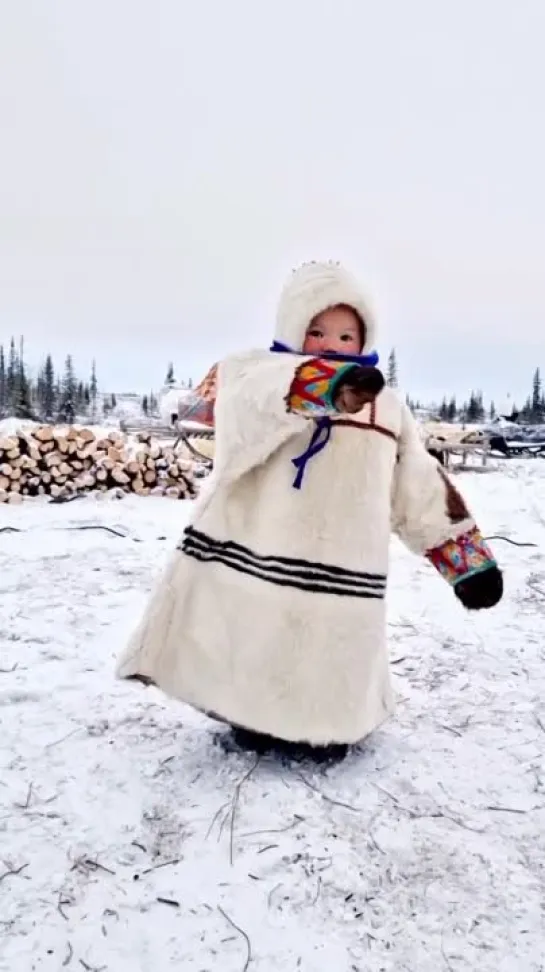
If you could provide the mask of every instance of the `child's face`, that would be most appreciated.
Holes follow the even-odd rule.
[[[361,351],[363,343],[362,327],[358,316],[350,307],[338,306],[327,310],[316,316],[310,324],[307,330],[302,351],[306,354],[318,355],[326,352],[358,355]]]

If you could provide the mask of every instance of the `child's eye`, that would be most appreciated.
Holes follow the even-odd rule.
[[[344,334],[341,336],[341,340],[346,342],[354,340],[354,335],[350,333],[346,333],[348,334]]]
[[[318,337],[316,338],[322,337],[322,332],[317,328],[312,328],[307,331],[307,336]]]

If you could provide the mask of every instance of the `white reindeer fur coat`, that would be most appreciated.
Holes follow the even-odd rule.
[[[301,489],[293,489],[293,459],[307,448],[315,421],[289,411],[285,403],[301,356],[258,351],[225,359],[218,371],[215,468],[193,511],[190,524],[118,666],[118,676],[151,681],[168,694],[224,721],[284,739],[315,744],[352,743],[365,737],[391,713],[393,704],[386,639],[385,600],[391,528],[419,555],[474,526],[471,517],[453,526],[447,510],[445,482],[435,461],[425,451],[410,413],[389,388],[381,393],[371,416],[369,405],[356,415],[336,415],[329,444],[308,463]],[[295,272],[281,298],[276,334],[293,348],[300,350],[307,325],[316,313],[340,302],[355,306],[367,321],[367,351],[374,338],[373,314],[354,280],[337,265],[310,264]]]

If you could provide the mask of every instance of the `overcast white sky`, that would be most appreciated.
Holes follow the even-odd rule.
[[[109,388],[145,390],[162,382],[169,358],[174,360],[178,377],[199,376],[212,360],[232,349],[269,343],[277,294],[287,272],[300,260],[329,257],[343,260],[365,280],[380,312],[382,356],[397,345],[404,387],[424,398],[451,389],[465,394],[474,385],[501,399],[510,390],[519,400],[527,391],[535,364],[545,365],[545,2],[537,0],[277,0],[0,0],[0,341],[23,332],[33,364],[50,348],[60,361],[69,350],[83,373],[96,355],[101,383]]]

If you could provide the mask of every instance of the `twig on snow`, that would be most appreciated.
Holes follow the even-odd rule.
[[[270,844],[260,848],[257,852],[257,854],[260,855],[268,851],[274,849],[276,849],[280,846],[277,844]]]
[[[106,966],[96,967],[92,966],[87,963],[82,959],[78,959],[81,965],[87,972],[103,972],[107,968]]]
[[[157,897],[157,902],[168,906],[178,908],[180,907],[180,903],[174,899],[170,899],[162,897]]]
[[[442,934],[441,939],[441,950],[442,956],[446,965],[450,972],[454,972],[453,967],[449,958],[446,953],[444,943],[444,938]]]
[[[545,733],[545,724],[540,717],[536,713],[535,720],[536,722],[541,731]]]
[[[62,891],[58,894],[57,909],[58,911],[65,921],[69,921],[69,918],[63,910],[64,907],[73,904],[73,901],[62,896]]]
[[[462,819],[451,813],[440,810],[421,814],[405,808],[400,808],[409,815],[410,819],[416,820],[419,819],[446,819],[465,830],[473,833],[482,834],[486,832],[486,828],[473,827],[466,823]]]
[[[33,788],[33,784],[32,781],[29,785],[25,802],[21,804],[22,803],[14,803],[19,809],[26,810],[29,808],[32,796]]]
[[[369,781],[372,786],[379,791],[388,797],[396,806],[400,806],[400,802],[398,798],[383,787],[378,784],[373,782],[374,781]]]
[[[317,887],[315,895],[311,903],[314,906],[317,902],[320,895],[322,883],[322,879],[321,875],[318,875]]]
[[[496,541],[498,540],[506,542],[517,547],[526,548],[537,548],[538,544],[531,542],[521,542],[515,541],[505,536],[501,535],[494,535],[492,536],[484,537],[484,541]]]
[[[132,537],[127,533],[105,525],[99,524],[81,524],[79,525],[65,527],[66,530],[77,531],[98,530],[102,530],[120,538],[133,540],[133,542],[141,542],[140,538]]]
[[[0,875],[0,883],[7,877],[20,875],[29,865],[26,863],[22,865],[18,868],[14,868],[9,865],[4,861],[4,865],[5,865],[7,869],[4,873]]]
[[[486,807],[488,811],[509,813],[521,815],[525,815],[528,811],[522,809],[491,805]]]
[[[460,738],[463,738],[463,733],[457,729],[453,727],[446,724],[437,723],[438,727]]]
[[[208,839],[216,823],[219,819],[222,813],[225,814],[229,807],[229,800],[223,804],[219,808],[214,815],[205,836],[205,840]],[[221,837],[226,820],[226,815],[220,824],[219,830],[218,841]]]
[[[242,972],[247,972],[248,969],[252,960],[252,948],[250,939],[247,933],[235,923],[223,909],[222,907],[218,905],[218,910],[233,929],[237,931],[242,936],[245,941],[247,949],[247,955],[246,960],[242,968]]]
[[[300,825],[305,819],[304,817],[297,814],[295,814],[292,822],[281,828],[264,829],[245,833],[241,836],[245,837],[258,836],[269,834],[277,834],[284,833]]]
[[[344,808],[357,813],[362,812],[362,808],[354,806],[345,802],[337,800],[325,794],[307,779],[305,777],[302,773],[298,773],[297,775],[304,785],[308,787],[312,791],[322,798],[321,799],[330,804]]]
[[[281,887],[282,887],[282,882],[280,882],[274,886],[270,891],[268,895],[267,903],[269,908],[271,907],[272,898],[275,892]]]
[[[230,852],[230,864],[233,865],[234,861],[234,835],[236,815],[238,807],[242,786],[246,783],[257,768],[261,759],[261,755],[257,755],[256,759],[250,768],[236,785],[232,799],[230,819]]]
[[[69,965],[72,959],[73,955],[73,948],[70,941],[68,941],[67,946],[67,954],[65,958],[62,963],[62,966],[65,967]]]
[[[92,871],[100,870],[113,876],[115,876],[115,872],[107,867],[101,864],[96,860],[84,856],[77,859],[72,866],[71,870],[86,869]]]
[[[147,875],[157,870],[165,867],[170,866],[176,865],[180,863],[180,859],[172,859],[159,863],[148,868],[142,871],[141,874],[143,876]]]
[[[47,744],[44,748],[44,750],[47,750],[61,744],[63,742],[74,735],[78,732],[82,731],[82,727],[77,727],[63,737],[59,739]]]
[[[436,811],[420,813],[408,807],[403,806],[396,796],[374,782],[373,786],[392,800],[400,812],[406,813],[410,819],[416,820],[421,819],[445,819],[468,831],[475,833],[484,833],[486,828],[479,828],[473,827],[466,823],[459,817],[447,809],[446,812],[442,810],[438,807]]]

